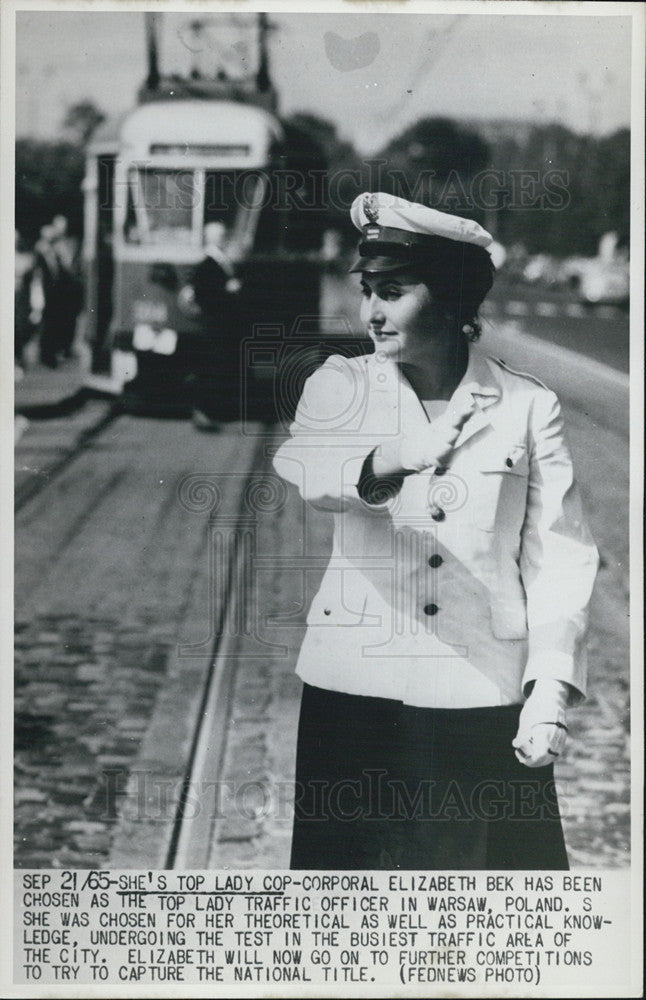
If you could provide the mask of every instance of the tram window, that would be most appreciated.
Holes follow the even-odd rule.
[[[206,171],[204,189],[204,224],[216,221],[223,222],[229,231],[233,228],[236,217],[236,175],[234,171]]]
[[[195,194],[194,177],[191,171],[144,169],[131,171],[126,218],[126,241],[133,243],[189,243],[192,239],[193,204]]]

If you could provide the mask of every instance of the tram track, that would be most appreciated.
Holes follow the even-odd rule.
[[[108,409],[98,421],[85,429],[81,432],[70,449],[66,451],[45,468],[39,471],[39,475],[17,485],[14,492],[14,513],[18,513],[32,500],[55,482],[92,444],[117,418],[123,412],[116,403],[111,403]]]
[[[231,542],[226,582],[219,606],[219,616],[195,727],[166,856],[166,867],[180,869],[203,868],[207,866],[209,851],[215,835],[216,816],[205,799],[198,799],[197,806],[191,794],[214,788],[221,777],[226,747],[226,740],[237,661],[231,656],[237,637],[236,624],[240,622],[240,611],[248,594],[249,583],[245,570],[245,561],[248,551],[244,543],[244,503],[240,502],[235,523],[227,528]],[[262,477],[269,467],[269,459],[266,453],[266,435],[260,435],[239,490],[241,502],[255,478]]]

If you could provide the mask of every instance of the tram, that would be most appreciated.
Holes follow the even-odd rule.
[[[105,374],[127,399],[162,407],[186,408],[198,341],[209,334],[191,287],[193,268],[204,256],[204,229],[211,222],[222,223],[226,236],[226,253],[241,284],[239,351],[247,386],[270,368],[275,383],[289,370],[300,370],[299,381],[306,376],[317,324],[322,266],[320,252],[324,222],[321,192],[326,163],[314,138],[279,118],[275,112],[277,99],[269,79],[264,32],[260,30],[261,56],[255,77],[241,80],[163,77],[157,72],[155,39],[149,34],[149,73],[134,110],[97,131],[88,150],[84,187],[85,225],[83,251],[86,293],[86,337],[91,347],[93,376]]]

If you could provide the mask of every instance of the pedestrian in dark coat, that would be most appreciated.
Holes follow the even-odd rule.
[[[69,236],[67,218],[58,214],[52,221],[52,246],[58,262],[58,279],[56,293],[61,305],[60,309],[57,351],[69,358],[72,354],[78,316],[81,310],[83,297],[82,285],[78,272],[77,241]]]
[[[44,299],[42,313],[40,337],[40,358],[42,363],[54,369],[58,363],[57,356],[60,350],[61,330],[65,322],[66,305],[63,286],[61,282],[61,264],[53,246],[55,231],[51,224],[41,228],[39,241],[35,245],[36,262]]]
[[[240,363],[239,354],[241,331],[241,319],[238,296],[240,285],[231,262],[225,253],[226,229],[221,222],[211,222],[204,227],[205,257],[194,269],[193,278],[194,300],[202,312],[205,335],[196,357],[196,368],[194,380],[194,421],[198,427],[206,429],[215,421],[236,419],[239,414]]]
[[[14,347],[15,363],[18,368],[22,368],[23,360],[23,351],[35,330],[34,311],[32,303],[33,293],[33,284],[35,276],[35,256],[26,247],[20,233],[16,229],[15,238],[15,275],[14,298]]]

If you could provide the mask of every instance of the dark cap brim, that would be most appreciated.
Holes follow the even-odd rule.
[[[358,272],[377,273],[401,270],[408,268],[411,264],[410,260],[386,256],[360,256],[350,269],[350,273]]]

